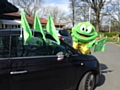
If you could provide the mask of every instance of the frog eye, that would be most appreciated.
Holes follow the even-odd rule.
[[[82,33],[85,29],[85,24],[83,24],[82,26],[81,24],[80,31],[82,31]]]
[[[86,33],[90,33],[92,30],[92,26],[88,26],[86,30]]]

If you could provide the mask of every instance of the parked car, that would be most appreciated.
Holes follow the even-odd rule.
[[[69,34],[67,30],[65,30],[57,29],[58,35],[60,39],[64,41],[71,46],[72,46],[72,38],[70,34]]]
[[[34,37],[27,43],[25,44],[23,41],[23,35],[21,38],[21,33],[20,29],[1,29],[0,32],[0,90],[94,90],[94,88],[99,79],[100,73],[100,66],[98,61],[94,56],[90,55],[83,55],[67,44],[61,40],[61,44],[59,46],[52,37],[52,36],[46,33],[47,41],[45,42],[42,37],[41,33],[33,30],[31,31],[34,33]]]

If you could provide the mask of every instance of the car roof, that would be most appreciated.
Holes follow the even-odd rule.
[[[21,28],[8,28],[6,29],[0,29],[0,34],[4,34],[2,35],[7,34],[12,34],[10,35],[15,34],[20,34],[22,30],[23,32],[23,29]],[[46,37],[50,38],[51,39],[55,40],[51,35],[46,32],[44,33],[46,33]],[[33,32],[37,33],[37,31],[39,35],[42,36],[42,35],[39,31],[35,30],[32,29],[32,34]]]
[[[8,31],[16,31],[22,29],[20,28],[3,28],[1,29],[0,30],[1,31],[5,31],[3,30]]]
[[[24,30],[21,28],[8,28],[4,29],[0,29],[0,34],[20,34],[21,30],[22,31]],[[39,31],[33,30],[31,31],[34,32],[34,31],[37,32]]]

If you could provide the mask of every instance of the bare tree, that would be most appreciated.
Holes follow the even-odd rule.
[[[120,28],[119,24],[120,25],[120,1],[119,0],[114,0],[110,2],[109,4],[106,5],[104,5],[104,9],[102,11],[105,11],[101,13],[104,15],[104,17],[102,21],[104,23],[104,25],[106,25],[110,28],[108,28],[109,32],[111,32],[111,31],[120,31],[119,28]],[[104,21],[104,22],[103,21]]]
[[[75,10],[76,16],[76,22],[85,21],[89,21],[89,6],[85,3],[84,3],[80,0],[78,0],[80,1],[76,3],[76,12]]]
[[[111,7],[109,7],[113,9],[109,10],[109,14],[111,15],[111,19],[110,20],[111,24],[114,28],[114,29],[118,31],[119,30],[120,32],[119,27],[120,29],[120,1],[118,0],[114,0],[114,2],[111,2]]]
[[[77,0],[69,0],[70,2],[70,6],[72,13],[71,11],[71,15],[72,19],[71,17],[72,21],[71,19],[72,23],[72,26],[76,25],[75,24],[75,14],[76,4]]]
[[[44,0],[9,0],[9,1],[20,8],[23,8],[25,11],[26,15],[30,16],[34,16],[36,11],[39,11]]]
[[[71,12],[70,17],[71,15],[71,20],[68,21],[71,21],[73,26],[76,24],[78,24],[80,22],[85,21],[89,21],[89,5],[85,2],[84,2],[81,0],[69,0],[70,4]]]
[[[47,18],[49,14],[50,15],[51,15],[55,23],[56,22],[62,23],[62,21],[65,17],[66,16],[66,12],[63,10],[61,10],[61,8],[57,6],[46,6],[46,8],[45,6],[39,14],[41,18],[42,17]]]
[[[107,2],[108,0],[82,0],[83,1],[87,3],[88,3],[89,6],[93,9],[95,13],[96,19],[95,24],[96,22],[96,28],[98,32],[99,30],[100,18],[100,14],[101,10],[105,4],[105,3],[109,3],[111,1],[112,0],[109,0],[110,1],[109,2]]]

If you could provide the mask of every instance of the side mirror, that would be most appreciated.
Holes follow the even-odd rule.
[[[63,60],[64,59],[64,55],[56,55],[58,56],[57,59],[59,61]]]

